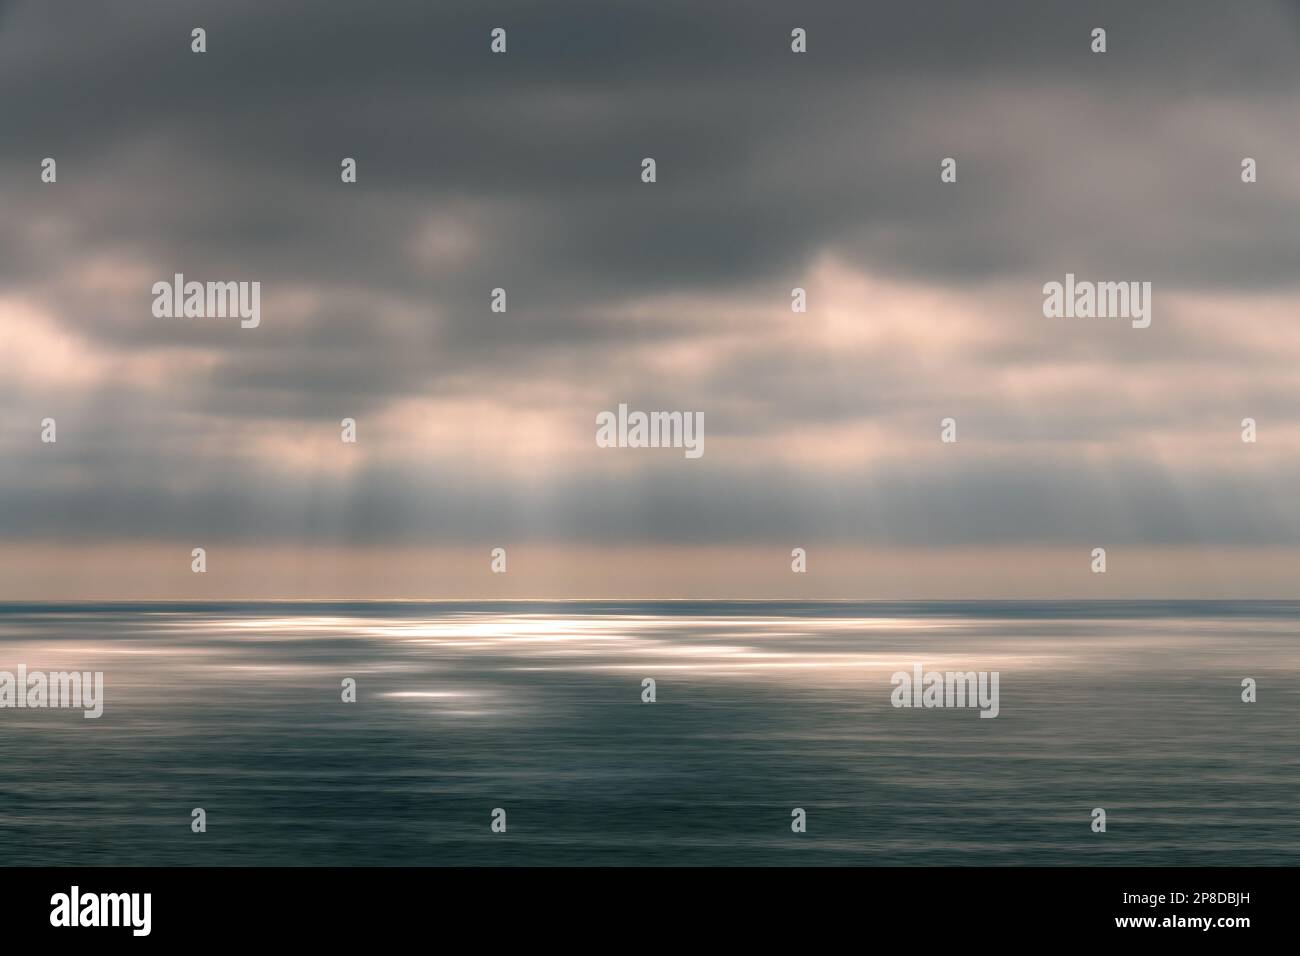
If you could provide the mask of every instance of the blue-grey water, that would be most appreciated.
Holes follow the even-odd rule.
[[[90,721],[78,710],[0,708],[0,840],[7,864],[139,865],[1182,864],[1300,864],[1300,604],[1279,602],[959,603],[584,602],[580,603],[0,605],[0,671],[104,671],[105,713]],[[999,672],[1000,715],[983,720],[974,709],[893,708],[890,675],[916,664],[935,670]],[[1242,702],[1242,679],[1257,680],[1258,702]],[[206,810],[207,833],[191,832],[191,810]],[[791,832],[791,810],[806,810],[807,833]],[[341,681],[357,680],[357,702],[343,703]],[[506,833],[491,832],[493,809],[506,810]],[[1106,810],[1107,832],[1093,833],[1091,811]],[[656,701],[642,702],[642,679],[656,680]]]

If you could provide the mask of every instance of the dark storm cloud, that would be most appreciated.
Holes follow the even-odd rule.
[[[543,4],[369,4],[194,4],[18,5],[6,15],[3,104],[11,191],[47,203],[29,171],[36,152],[63,155],[67,192],[84,182],[110,193],[82,234],[86,244],[116,243],[220,265],[238,251],[270,274],[316,279],[347,272],[416,294],[422,278],[398,251],[422,213],[454,201],[493,204],[500,212],[463,280],[468,285],[509,270],[551,304],[654,289],[733,284],[801,267],[819,247],[839,243],[866,265],[956,280],[1001,273],[1133,263],[1155,277],[1246,282],[1289,280],[1299,241],[1269,184],[1287,159],[1266,149],[1294,144],[1293,99],[1300,90],[1300,42],[1295,5],[1009,3],[819,4],[565,4],[562,15]],[[1241,216],[1236,164],[1245,152],[1264,152],[1262,187],[1245,200],[1252,230],[1225,238],[1210,228],[1229,209]],[[1184,108],[1190,124],[1218,103],[1239,122],[1230,142],[1205,129],[1198,154],[1160,124]],[[338,195],[337,159],[357,155],[363,195]],[[933,189],[937,159],[958,155],[965,189]],[[653,192],[635,189],[637,164],[644,154],[659,159],[662,179]],[[499,23],[512,29],[512,52],[500,58],[486,52],[487,29]],[[1087,31],[1101,22],[1110,30],[1111,51],[1102,58],[1087,52]],[[809,28],[813,54],[791,57],[787,31],[796,22]],[[201,22],[210,32],[210,53],[198,58],[188,51],[188,30]]]
[[[1197,415],[1229,430],[1246,410],[1277,424],[1296,419],[1294,380],[1256,345],[1159,320],[1149,339],[1102,339],[1041,324],[1039,286],[1066,273],[1155,281],[1163,294],[1293,293],[1300,256],[1297,97],[1300,92],[1300,12],[1286,2],[721,3],[153,2],[0,4],[0,292],[45,315],[94,354],[83,395],[46,380],[0,383],[6,410],[2,534],[237,534],[378,540],[485,528],[598,539],[738,540],[808,529],[863,541],[1046,540],[1103,522],[1104,496],[1034,448],[1010,462],[944,477],[859,471],[827,487],[739,451],[699,478],[649,468],[630,479],[594,478],[570,460],[543,493],[462,464],[429,490],[402,461],[374,461],[350,478],[285,475],[212,457],[243,423],[333,426],[341,415],[379,416],[404,400],[493,400],[549,410],[560,431],[588,430],[593,411],[631,397],[649,407],[709,409],[709,434],[779,442],[802,427],[892,421],[927,429],[956,406],[985,438],[1127,437],[1145,428],[1194,429]],[[971,343],[960,365],[928,355],[926,342],[886,340],[859,351],[792,339],[771,315],[828,255],[846,269],[979,298],[1003,282],[978,321],[1001,322],[1001,334]],[[1205,469],[1183,503],[1151,462],[1119,460],[1106,482],[1139,518],[1114,530],[1161,539],[1290,540],[1293,524],[1267,520],[1269,478]],[[179,271],[189,278],[261,280],[264,318],[260,329],[152,318],[149,287]],[[1010,369],[1089,360],[1098,402],[1078,383],[1054,393],[996,385]],[[1258,373],[1229,412],[1183,387],[1214,361]],[[76,441],[55,481],[31,443],[32,423],[53,410]],[[1143,375],[1156,380],[1159,403],[1132,408],[1118,392]],[[1260,160],[1260,183],[1243,190],[1238,165],[1245,154]],[[941,157],[958,157],[958,186],[936,183]],[[829,504],[857,498],[875,505],[843,521]],[[492,57],[487,31],[507,27],[511,52]],[[59,159],[57,187],[38,182],[41,157]],[[791,27],[809,29],[809,55],[789,53]],[[508,288],[509,314],[488,313],[489,290]],[[1108,28],[1110,53],[1088,52],[1091,27]],[[358,158],[360,183],[339,183],[341,157]],[[641,157],[659,161],[659,183],[639,183]],[[207,28],[209,53],[189,52],[191,27]],[[465,439],[491,444],[494,435],[469,419]],[[862,324],[880,323],[875,301],[861,301]],[[971,515],[927,523],[936,506]],[[646,359],[676,349],[683,369]]]

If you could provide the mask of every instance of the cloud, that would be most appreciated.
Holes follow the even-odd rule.
[[[998,541],[1071,546],[1083,536],[1148,543],[1296,545],[1288,494],[1300,441],[1296,261],[1300,261],[1300,133],[1292,120],[1300,76],[1300,17],[1294,4],[958,2],[874,5],[745,3],[538,4],[181,4],[151,1],[123,5],[0,4],[0,209],[0,323],[8,334],[0,365],[0,536],[22,541],[128,537],[395,543],[433,536],[601,542],[737,543],[809,535],[827,541],[944,548]],[[594,413],[620,403],[705,412],[708,453],[701,461],[593,447]],[[1041,285],[1066,274],[1155,284],[1154,326],[1043,319]],[[152,317],[150,286],[179,272],[192,279],[261,281],[263,325]],[[958,446],[938,444],[938,420],[959,420]],[[509,54],[487,52],[491,27],[509,29]],[[59,418],[58,446],[37,442],[44,416]],[[342,417],[359,419],[359,445],[337,441]],[[809,54],[788,52],[793,25],[809,29]],[[1110,52],[1090,54],[1088,32],[1106,26]],[[1258,445],[1238,441],[1244,416],[1260,421]],[[958,159],[958,183],[938,182],[939,159]],[[341,157],[358,159],[359,183],[339,182]],[[1242,156],[1259,160],[1259,183],[1240,183]],[[42,157],[58,158],[58,184],[39,182]],[[789,312],[791,287],[808,289],[809,312]],[[203,25],[209,53],[189,53],[189,30]],[[639,182],[641,157],[657,158],[659,182]],[[508,313],[488,310],[494,287],[508,290]]]

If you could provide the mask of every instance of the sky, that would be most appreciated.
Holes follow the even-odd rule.
[[[771,597],[792,598],[1300,597],[1300,4],[1293,2],[709,2],[180,2],[0,3],[0,599]],[[1043,316],[1043,285],[1065,278],[1152,283],[1152,322]],[[152,286],[180,272],[189,280],[260,282],[260,322],[154,316]],[[706,451],[597,447],[596,415],[618,407],[702,413]],[[494,27],[508,31],[505,55],[488,49]],[[191,52],[192,28],[207,30],[207,53]],[[1093,27],[1107,29],[1107,52],[1091,52]],[[356,158],[357,182],[341,182],[342,158]],[[1242,158],[1256,159],[1258,182],[1242,183]],[[356,419],[357,442],[341,442],[341,419]],[[807,53],[791,52],[793,28],[807,30]],[[490,310],[492,289],[507,290],[507,312]],[[807,312],[791,311],[792,288],[806,289]],[[793,548],[806,549],[807,573],[791,571]],[[57,182],[41,181],[43,158],[57,160]],[[940,182],[945,157],[956,159],[957,182]],[[955,419],[957,442],[940,441],[942,419]],[[1093,548],[1106,549],[1107,573],[1093,573]],[[195,547],[206,549],[206,573],[190,570]],[[496,547],[507,551],[506,574],[490,569]],[[656,159],[656,182],[642,182],[643,158]],[[1244,417],[1256,419],[1257,441],[1242,442]],[[57,441],[41,441],[43,419],[56,420]]]

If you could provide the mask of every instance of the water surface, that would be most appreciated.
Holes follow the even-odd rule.
[[[1299,604],[1275,602],[875,603],[565,602],[473,603],[0,605],[0,670],[102,670],[106,684],[104,716],[94,721],[68,710],[0,710],[0,838],[8,864],[145,865],[1180,864],[1300,864]],[[895,709],[889,675],[919,663],[928,669],[1000,672],[1000,717],[982,720],[974,709]],[[1241,702],[1242,678],[1258,680],[1258,703]],[[1107,833],[1090,832],[1092,808],[1107,810]],[[807,810],[808,832],[790,832],[794,807]],[[207,833],[190,832],[194,807],[207,810]],[[345,676],[357,680],[358,702],[340,700]],[[507,833],[491,833],[491,812],[506,809]],[[642,679],[656,680],[657,702],[642,703]]]

